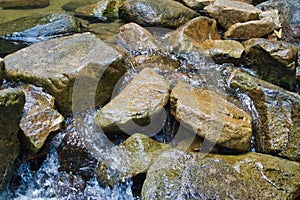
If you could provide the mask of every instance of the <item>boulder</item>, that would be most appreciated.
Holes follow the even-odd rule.
[[[264,200],[273,199],[296,199],[299,197],[300,165],[299,163],[257,153],[249,153],[235,156],[227,155],[209,154],[205,156],[201,154],[191,153],[186,153],[176,149],[172,149],[161,153],[148,170],[146,178],[142,190],[142,199],[148,200],[153,199],[161,200],[164,199],[260,199]]]
[[[290,42],[294,44],[300,49],[300,3],[299,1],[289,0],[269,0],[271,1],[266,1],[256,6],[259,9],[264,10],[268,10],[277,9],[279,13],[281,23],[283,28],[282,29],[282,40]]]
[[[236,70],[232,72],[228,84],[232,87],[244,91],[251,99],[257,111],[258,116],[256,120],[254,128],[255,138],[255,145],[258,152],[266,153],[290,159],[300,162],[300,116],[299,112],[300,108],[300,97],[298,94],[289,92],[279,87],[269,83]]]
[[[2,7],[4,9],[24,9],[37,8],[41,8],[49,6],[50,4],[49,0],[25,0],[27,1],[19,0],[1,0],[0,3],[0,7]]]
[[[115,42],[123,47],[128,51],[131,52],[150,51],[154,51],[156,52],[162,50],[163,47],[155,39],[151,33],[139,25],[134,23],[129,23],[120,27],[119,31],[115,37]]]
[[[5,69],[5,64],[2,58],[0,56],[0,88],[3,82]]]
[[[293,91],[295,80],[298,52],[297,48],[293,44],[281,41],[271,41],[266,39],[260,38],[255,38],[247,41],[243,43],[245,50],[246,56],[245,54],[244,66],[249,67],[257,73],[258,77],[262,79],[285,88]]]
[[[215,20],[213,19],[208,18],[208,17],[201,16],[191,20],[182,26],[177,29],[177,34],[179,34],[179,37],[189,37],[189,38],[198,42],[209,39],[210,40],[218,40],[221,38],[218,34],[217,24]]]
[[[215,92],[205,89],[194,88],[187,84],[183,83],[179,83],[172,91],[170,96],[171,108],[171,113],[175,118],[179,122],[184,126],[190,129],[200,136],[223,147],[234,149],[244,152],[249,151],[250,147],[252,132],[252,118],[249,114],[233,104],[229,102],[223,97]]]
[[[217,20],[220,25],[227,29],[234,24],[238,23],[239,22],[245,22],[253,20],[257,20],[261,11],[252,5],[245,3],[237,1],[229,0],[216,0],[215,2],[205,7],[204,10],[212,17]]]
[[[187,22],[193,18],[200,16],[196,12],[190,9],[175,1],[171,0],[166,0],[162,1],[158,0],[126,0],[120,8],[120,17],[126,21],[130,22],[134,22],[142,26],[155,26],[169,28],[175,28]]]
[[[95,120],[96,125],[104,130],[104,131],[111,132],[122,130],[129,134],[134,133],[138,130],[142,130],[143,128],[147,128],[145,134],[155,134],[152,129],[151,124],[155,129],[161,125],[160,119],[156,122],[155,118],[160,118],[164,113],[164,107],[167,103],[169,99],[169,82],[149,68],[145,68],[114,98],[99,111]],[[144,126],[151,123],[149,126]]]
[[[20,149],[19,140],[17,136],[19,128],[19,124],[25,101],[25,96],[22,90],[14,89],[5,89],[0,91],[0,157],[1,161],[0,166],[0,191],[2,191],[9,182],[13,168],[14,163],[19,154]]]
[[[69,35],[73,33],[79,32],[80,30],[79,22],[73,16],[66,14],[48,14],[46,15],[36,15],[20,18],[15,20],[0,24],[0,37],[6,40],[10,40],[23,41],[33,43],[51,39],[65,35]]]
[[[215,1],[216,0],[177,0],[181,3],[194,10],[203,10],[204,7],[207,6]]]
[[[271,9],[273,10],[269,10],[263,11],[261,12],[259,17],[260,19],[269,18],[272,20],[275,25],[275,29],[279,29],[282,28],[282,25],[280,21],[279,14],[277,9]]]
[[[50,95],[42,91],[42,88],[36,87],[32,85],[24,85],[19,88],[24,91],[25,95],[26,102],[24,107],[24,111],[20,123],[20,128],[23,132],[27,142],[26,147],[33,153],[37,153],[41,149],[50,133],[57,131],[61,128],[62,123],[64,120],[63,116],[54,109],[54,98]]]
[[[119,7],[123,4],[125,0],[100,0],[98,2],[80,7],[79,6],[76,10],[75,8],[75,15],[80,16],[86,18],[93,18],[102,21],[113,21],[117,19],[118,19],[119,15],[118,16]]]
[[[102,105],[107,102],[111,95],[114,85],[125,72],[125,67],[122,63],[123,60],[122,55],[93,35],[88,33],[83,33],[51,40],[35,44],[5,57],[4,60],[6,64],[6,79],[13,81],[19,81],[43,87],[45,91],[55,97],[55,103],[60,113],[67,115],[74,111],[81,111],[98,105]]]
[[[203,49],[208,52],[208,53],[214,61],[214,62],[219,63],[233,63],[237,65],[239,64],[241,59],[244,52],[244,48],[242,44],[236,41],[232,40],[206,40],[200,43],[200,44]]]
[[[163,151],[169,148],[169,145],[157,142],[142,134],[136,133],[131,136],[124,142],[120,145],[112,148],[103,153],[103,158],[101,159],[99,167],[97,169],[96,173],[98,181],[101,185],[113,187],[117,184],[135,176],[141,173],[145,173],[149,167],[155,160],[158,155]]]
[[[241,23],[237,23],[229,27],[229,29],[225,32],[224,36],[225,38],[242,39],[258,38],[267,35],[273,31],[274,31],[275,27],[275,25],[272,19],[270,18],[264,18],[260,20],[254,20],[246,22]]]

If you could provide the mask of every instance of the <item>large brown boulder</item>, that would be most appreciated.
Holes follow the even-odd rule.
[[[37,8],[41,8],[49,6],[50,4],[49,0],[25,0],[27,1],[21,0],[1,0],[0,3],[0,7],[2,7],[4,9],[22,9]]]
[[[205,7],[204,10],[212,17],[217,20],[220,25],[227,29],[234,24],[240,22],[246,22],[252,20],[257,20],[261,11],[252,5],[245,3],[237,1],[227,0],[216,0],[215,2]]]
[[[230,86],[246,92],[253,102],[258,114],[254,128],[256,148],[258,152],[266,153],[290,159],[291,160],[300,161],[300,112],[299,114],[300,106],[300,97],[298,94],[289,92],[279,87],[236,70],[232,72],[228,83]]]
[[[63,116],[55,110],[54,102],[54,98],[50,95],[42,91],[42,88],[36,87],[32,85],[24,85],[20,87],[25,93],[26,101],[24,108],[24,112],[21,119],[20,124],[20,128],[24,134],[26,142],[26,147],[33,153],[37,153],[43,146],[47,138],[51,132],[58,131],[61,127],[62,123],[64,120]]]
[[[142,190],[142,198],[146,200],[154,199],[158,200],[169,199],[259,199],[263,200],[276,199],[298,199],[300,192],[299,184],[300,178],[300,164],[296,162],[286,160],[258,153],[249,153],[236,156],[211,154],[204,156],[202,154],[188,153],[175,149],[171,149],[162,153],[155,161],[148,170],[146,178]]]
[[[249,114],[228,101],[223,97],[215,92],[210,90],[194,88],[189,85],[184,83],[179,83],[172,91],[170,96],[171,108],[171,113],[178,122],[190,129],[200,136],[212,142],[214,142],[224,147],[235,149],[239,151],[249,151],[252,132],[252,118]]]
[[[175,28],[187,22],[193,18],[200,16],[196,12],[190,9],[175,1],[171,0],[166,0],[162,1],[158,0],[126,0],[120,8],[120,17],[125,20],[130,22],[134,22],[142,26],[155,26],[169,28]]]
[[[72,111],[78,111],[93,107],[96,105],[102,105],[107,102],[110,97],[115,84],[125,72],[125,67],[122,63],[123,58],[121,54],[97,38],[93,34],[85,33],[51,40],[35,44],[5,57],[4,60],[6,64],[6,79],[13,81],[20,81],[43,87],[48,93],[55,97],[56,106],[61,113],[66,115]]]
[[[244,65],[250,68],[256,72],[259,78],[280,86],[293,91],[296,75],[296,68],[297,64],[298,52],[297,47],[290,43],[282,41],[271,41],[266,39],[260,38],[253,38],[243,43],[245,50],[245,56]]]
[[[140,126],[144,126],[150,122],[150,123],[155,125],[155,118],[162,114],[164,110],[164,107],[167,103],[169,99],[169,82],[149,68],[145,68],[114,98],[99,111],[96,118],[95,123],[104,130],[110,132],[121,130],[125,131],[127,133],[133,133],[139,130]],[[152,132],[149,134],[155,134],[150,127],[147,131]]]
[[[22,90],[14,89],[5,89],[0,91],[0,160],[1,158],[0,167],[0,191],[3,190],[6,185],[9,182],[14,162],[17,157],[18,157],[20,149],[19,140],[17,136],[19,128],[19,124],[25,101],[25,96]]]

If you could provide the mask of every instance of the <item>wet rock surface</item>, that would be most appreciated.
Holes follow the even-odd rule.
[[[19,142],[17,135],[19,128],[19,124],[25,101],[25,97],[24,93],[20,90],[14,89],[5,89],[0,91],[0,156],[1,160],[0,167],[0,192],[4,189],[9,182],[13,168],[14,163],[19,154],[20,149]]]
[[[175,28],[181,25],[198,16],[196,12],[188,8],[177,2],[170,0],[163,1],[155,0],[150,1],[148,0],[126,0],[120,9],[120,17],[127,21],[134,22],[142,26],[155,26],[169,28]]]
[[[21,9],[36,8],[40,8],[49,6],[50,3],[49,0],[28,0],[24,1],[20,0],[1,0],[0,3],[0,7],[2,7],[4,9]]]
[[[230,26],[228,30],[225,33],[225,38],[244,39],[257,38],[262,37],[269,34],[270,33],[275,29],[275,25],[271,18],[263,18],[265,19],[258,20],[254,20],[246,22],[240,23],[235,23],[234,25]]]
[[[110,96],[115,83],[116,83],[125,71],[121,62],[123,57],[118,52],[91,34],[86,33],[55,39],[32,45],[15,53],[5,57],[4,60],[6,64],[6,78],[12,81],[21,81],[43,87],[48,93],[55,97],[56,105],[59,111],[63,114],[68,114],[72,109],[72,97],[74,102],[73,107],[73,111],[86,109],[94,105],[95,101],[97,105],[101,105],[107,101]],[[75,82],[76,77],[79,77],[76,83]],[[96,100],[90,100],[94,96]]]
[[[250,148],[250,143],[252,132],[252,119],[250,115],[244,111],[229,102],[223,97],[212,91],[193,88],[187,84],[183,83],[179,83],[172,91],[170,96],[171,108],[171,113],[178,122],[192,130],[200,136],[205,138],[210,141],[225,147],[239,150],[240,151],[248,151]]]
[[[37,42],[51,39],[56,37],[60,37],[64,35],[69,35],[80,31],[80,26],[78,21],[73,16],[66,14],[51,14],[47,15],[39,15],[27,17],[20,18],[15,20],[0,24],[0,37],[6,40],[24,41],[29,43],[33,43]]]
[[[114,98],[100,110],[96,118],[95,123],[104,130],[109,132],[114,131],[122,130],[128,133],[132,133],[142,131],[143,126],[148,125],[150,121],[154,126],[158,126],[158,131],[162,128],[160,120],[155,124],[155,119],[161,115],[163,115],[164,107],[167,104],[169,96],[169,83],[162,77],[149,68],[145,68]],[[146,134],[154,134],[157,132],[150,132],[153,131],[149,126]]]
[[[100,162],[100,164],[96,172],[99,183],[103,185],[108,185],[112,187],[118,183],[123,182],[127,179],[137,175],[141,173],[145,173],[149,167],[155,160],[158,155],[165,150],[169,148],[169,145],[154,141],[147,136],[142,134],[136,133],[131,136],[120,145],[103,152],[103,157]]]
[[[43,92],[41,88],[36,87],[32,85],[24,85],[20,87],[25,93],[26,101],[24,108],[24,111],[20,123],[20,129],[22,130],[27,141],[27,147],[31,152],[36,153],[41,149],[50,133],[57,131],[61,128],[62,122],[64,121],[64,117],[60,113],[55,110],[54,102],[54,98],[50,95]]]
[[[232,198],[237,199],[296,199],[299,194],[300,164],[298,163],[262,154],[254,153],[249,153],[237,156],[214,155],[210,154],[203,157],[201,154],[185,153],[179,150],[172,149],[163,153],[157,158],[155,162],[149,169],[143,186],[142,193],[143,199],[192,199],[196,198],[203,199],[228,199]]]
[[[234,88],[238,88],[247,93],[253,102],[258,112],[258,118],[255,127],[255,144],[258,152],[266,153],[294,160],[299,162],[300,158],[300,153],[299,149],[300,145],[299,119],[300,97],[298,94],[289,92],[279,87],[238,71],[234,71],[229,80],[229,84]]]
[[[234,24],[238,23],[239,22],[245,22],[253,20],[257,20],[261,11],[252,5],[246,3],[235,1],[220,0],[216,0],[215,2],[205,7],[204,10],[212,17],[217,20],[220,25],[227,29]]]
[[[82,17],[87,18],[95,18],[99,20],[100,21],[112,21],[119,18],[118,13],[119,7],[123,4],[125,0],[102,0],[95,3],[88,5],[83,6],[76,9],[75,10],[75,14]]]
[[[297,48],[293,44],[281,41],[270,41],[266,39],[260,38],[251,39],[243,43],[245,47],[246,58],[244,64],[254,70],[260,78],[267,81],[283,87],[290,90],[293,90],[295,80],[295,76],[297,63],[298,52]]]

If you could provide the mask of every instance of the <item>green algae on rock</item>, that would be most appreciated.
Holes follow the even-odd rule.
[[[120,8],[120,18],[130,22],[134,22],[142,26],[155,26],[169,28],[176,28],[181,25],[200,15],[192,10],[175,1],[171,0],[166,0],[162,1],[158,0],[126,0]]]
[[[8,183],[10,179],[11,174],[15,160],[18,157],[20,149],[19,140],[17,136],[19,128],[19,124],[25,101],[25,96],[22,90],[14,89],[5,89],[0,91],[0,160],[1,158],[0,166],[0,191],[2,191]]]
[[[202,154],[188,153],[175,149],[162,152],[148,170],[146,178],[142,190],[142,198],[146,200],[155,199],[160,200],[167,199],[261,199],[265,200],[274,199],[295,199],[299,197],[300,165],[299,163],[278,158],[267,155],[255,153],[249,153],[235,156],[211,154],[204,156]]]
[[[102,105],[107,102],[110,97],[115,84],[125,72],[125,67],[122,63],[123,59],[122,55],[93,35],[85,32],[85,34],[78,34],[46,41],[35,44],[9,55],[4,58],[6,65],[6,78],[11,81],[20,81],[42,87],[46,90],[45,91],[55,97],[56,106],[62,114],[67,115],[74,111],[74,112],[87,109],[98,105]]]
[[[258,112],[258,118],[254,127],[255,139],[255,143],[257,151],[282,157],[296,161],[300,161],[300,112],[299,114],[300,106],[300,97],[298,94],[289,92],[279,87],[236,70],[231,73],[228,83],[231,87],[239,89],[246,92],[253,102]]]

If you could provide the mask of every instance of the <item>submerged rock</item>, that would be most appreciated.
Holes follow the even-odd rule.
[[[300,112],[299,114],[300,106],[300,97],[298,94],[289,92],[279,87],[246,74],[238,71],[233,71],[228,83],[231,87],[239,89],[247,93],[253,102],[257,110],[258,114],[255,124],[255,145],[258,152],[266,153],[287,158],[291,160],[300,161]]]
[[[4,90],[0,90],[0,160],[1,158],[0,167],[0,191],[2,191],[8,183],[10,179],[14,163],[19,154],[20,149],[19,140],[17,135],[19,128],[19,124],[25,101],[25,96],[22,90],[12,89],[6,89]]]
[[[50,133],[59,130],[64,119],[63,116],[54,109],[54,98],[50,95],[43,92],[41,88],[36,87],[32,85],[26,85],[19,87],[25,92],[26,102],[24,108],[24,112],[21,119],[20,123],[20,127],[23,132],[25,137],[27,141],[27,147],[31,152],[36,153],[41,149]]]
[[[115,84],[125,72],[125,67],[122,63],[122,55],[93,35],[85,32],[85,34],[76,34],[72,36],[68,36],[39,43],[32,45],[13,54],[6,56],[4,60],[6,64],[6,78],[12,81],[20,81],[43,87],[48,93],[55,97],[56,106],[61,113],[65,115],[73,111],[78,111],[87,109],[99,105],[103,105],[110,97]]]
[[[2,7],[4,9],[22,9],[37,8],[41,8],[49,6],[50,4],[49,0],[25,0],[27,1],[21,0],[1,0],[0,3],[0,7]]]
[[[122,130],[129,134],[130,133],[134,133],[142,129],[144,125],[147,129],[145,134],[155,134],[161,129],[163,125],[161,121],[155,123],[155,118],[163,116],[164,107],[167,103],[169,98],[169,82],[149,68],[145,68],[113,99],[100,110],[95,120],[96,125],[97,125],[106,131],[110,132]],[[157,128],[157,126],[161,128],[153,132],[152,128],[145,126],[150,123]]]
[[[2,58],[0,58],[0,88],[3,82],[4,76],[5,67],[5,64]]]
[[[249,151],[252,132],[252,119],[249,114],[228,101],[220,95],[213,91],[194,88],[189,85],[184,83],[181,83],[172,90],[170,97],[171,107],[171,114],[176,117],[174,118],[183,125],[192,130],[198,135],[218,144],[224,147],[235,149],[244,152]]]
[[[244,48],[242,44],[236,41],[232,40],[206,40],[200,43],[200,44],[203,49],[209,53],[209,54],[216,63],[234,63],[238,65],[239,62],[240,64],[240,59],[241,59],[244,52]]]
[[[176,149],[172,149],[161,153],[149,169],[142,190],[142,198],[146,200],[155,199],[159,200],[166,199],[261,199],[265,200],[272,199],[298,199],[300,190],[299,186],[300,176],[300,163],[289,161],[267,155],[255,153],[251,153],[235,156],[209,154],[204,157],[200,154],[190,153],[185,153]]]
[[[80,1],[74,0],[76,1],[69,1],[63,5],[62,4],[62,9],[66,11],[75,11],[77,8],[92,4],[98,2],[98,0],[90,0]]]
[[[253,20],[257,20],[261,11],[252,5],[245,3],[237,1],[227,0],[216,0],[215,2],[205,7],[204,10],[212,17],[217,20],[220,25],[227,29],[234,24],[235,24],[239,22],[245,22]]]
[[[15,20],[0,24],[0,37],[6,40],[10,40],[23,41],[31,43],[40,42],[38,41],[48,40],[56,37],[60,37],[64,35],[69,35],[73,33],[79,32],[80,30],[79,22],[73,16],[66,14],[49,14],[47,15],[36,15],[20,18]]]
[[[110,149],[103,153],[103,157],[98,168],[97,169],[96,173],[98,181],[101,185],[108,185],[112,187],[119,183],[119,182],[123,182],[127,179],[131,178],[141,173],[145,173],[149,167],[155,160],[160,153],[170,147],[169,145],[157,142],[142,134],[137,133],[129,137],[125,142],[118,146]]]
[[[200,16],[196,12],[186,7],[179,3],[172,0],[166,0],[162,1],[158,0],[126,0],[120,8],[120,17],[125,20],[130,22],[134,22],[142,26],[155,26],[169,28],[175,28],[187,22],[193,18]]]
[[[246,22],[241,23],[237,23],[229,27],[229,28],[225,33],[224,37],[226,38],[243,39],[257,38],[262,37],[269,34],[270,33],[275,29],[275,24],[271,18],[267,17],[260,20],[254,20]]]
[[[77,15],[86,18],[95,18],[101,21],[112,21],[118,18],[119,17],[118,15],[119,7],[123,4],[125,0],[101,0],[97,2],[92,4],[83,6],[76,9],[75,10],[75,15]]]
[[[256,72],[258,76],[262,79],[290,90],[293,90],[296,76],[296,71],[298,52],[297,48],[293,44],[281,41],[271,41],[266,39],[260,38],[255,38],[247,41],[243,43],[245,47],[246,58],[244,62],[245,66],[249,67]]]

